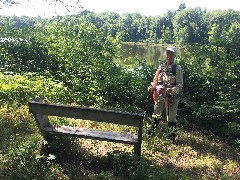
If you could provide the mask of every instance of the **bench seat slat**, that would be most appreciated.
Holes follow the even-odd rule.
[[[92,139],[97,140],[104,140],[108,141],[121,143],[126,144],[130,144],[134,145],[138,143],[138,136],[133,134],[128,134],[115,132],[103,131],[91,129],[82,128],[66,126],[55,126],[51,127],[46,127],[42,130],[47,133],[66,134],[79,137]]]

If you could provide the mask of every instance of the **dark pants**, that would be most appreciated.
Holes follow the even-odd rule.
[[[168,122],[168,132],[169,136],[168,136],[170,140],[172,140],[174,143],[176,136],[176,130],[177,126],[176,128],[176,122]]]
[[[152,123],[151,124],[150,129],[147,131],[148,135],[151,135],[155,130],[159,124],[160,120],[161,119],[154,118]]]
[[[168,137],[170,140],[175,141],[176,135],[176,127],[177,129],[176,124],[176,122],[168,122]],[[155,130],[159,124],[160,120],[161,119],[154,118],[149,130],[147,131],[148,135],[151,135]]]

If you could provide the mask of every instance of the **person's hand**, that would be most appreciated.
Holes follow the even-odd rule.
[[[148,87],[148,91],[150,92],[154,91],[154,87],[151,85],[149,86]]]
[[[168,94],[172,94],[173,91],[172,88],[167,88],[166,91]]]

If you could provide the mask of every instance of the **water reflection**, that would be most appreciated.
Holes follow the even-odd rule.
[[[123,51],[120,55],[125,59],[129,57],[136,57],[141,58],[146,60],[147,64],[154,65],[158,66],[160,63],[165,61],[164,52],[166,48],[166,46],[162,45],[156,45],[138,44],[124,44],[126,43],[122,44],[122,49]],[[178,55],[182,54],[181,53],[181,51],[179,49]]]

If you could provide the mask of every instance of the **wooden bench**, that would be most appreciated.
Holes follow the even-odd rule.
[[[46,134],[55,134],[68,135],[82,138],[120,143],[134,145],[134,156],[141,156],[142,133],[143,127],[143,115],[125,112],[120,112],[109,110],[103,110],[97,109],[78,106],[74,106],[57,104],[53,104],[45,103],[37,101],[28,101],[29,110],[34,116],[38,126],[45,140]],[[110,123],[135,127],[137,127],[137,131],[136,134],[132,134],[115,132],[96,130],[77,127],[65,126],[53,126],[49,121],[48,116],[55,116],[71,118],[82,120],[89,120],[93,121]]]

